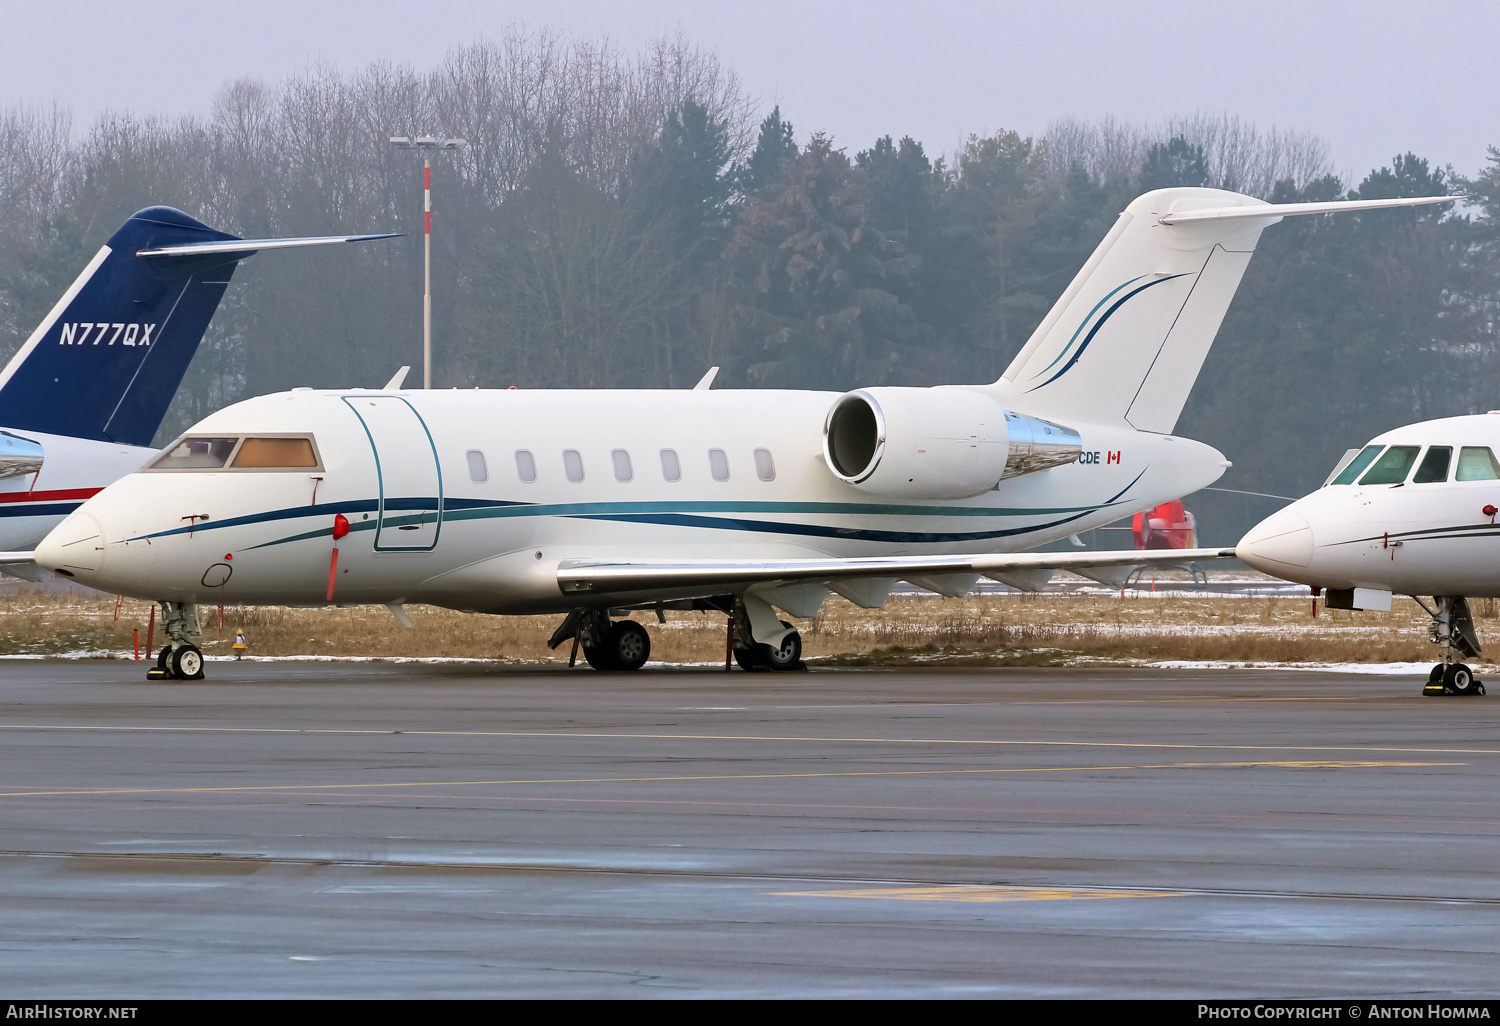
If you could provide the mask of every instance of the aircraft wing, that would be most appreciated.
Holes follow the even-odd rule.
[[[948,574],[1013,574],[1041,570],[1085,571],[1099,568],[1141,566],[1171,566],[1190,562],[1234,557],[1234,547],[1209,549],[1131,550],[1080,552],[1048,552],[920,557],[890,557],[764,561],[599,562],[567,559],[559,564],[557,578],[560,590],[567,595],[606,595],[660,591],[706,594],[709,589],[737,590],[754,584],[835,581],[863,578],[903,579]]]

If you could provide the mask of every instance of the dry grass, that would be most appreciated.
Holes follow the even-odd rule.
[[[1397,599],[1390,613],[1326,611],[1312,619],[1309,599],[1089,595],[1051,593],[1040,595],[997,594],[952,600],[922,595],[896,595],[883,610],[866,611],[832,595],[816,618],[798,622],[807,659],[842,664],[915,661],[975,665],[1052,665],[1083,661],[1127,664],[1163,660],[1219,660],[1237,662],[1386,662],[1431,660],[1437,651],[1427,640],[1427,617],[1411,600]],[[382,607],[299,609],[276,607],[226,609],[221,634],[217,609],[204,609],[204,652],[228,655],[236,627],[244,628],[255,656],[456,657],[527,663],[566,662],[569,646],[550,652],[545,645],[558,617],[489,617],[415,605],[408,609],[418,629],[406,630]],[[134,629],[145,653],[150,603],[91,595],[86,597],[21,584],[0,589],[0,654],[130,656]],[[653,659],[669,663],[714,663],[724,658],[725,624],[723,615],[668,611],[665,625],[649,613],[634,614],[652,634]],[[1495,603],[1475,603],[1482,635]]]

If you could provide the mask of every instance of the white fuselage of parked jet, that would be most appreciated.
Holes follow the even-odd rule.
[[[596,391],[511,390],[385,391],[301,389],[240,402],[198,423],[189,437],[222,440],[218,467],[148,468],[125,478],[91,501],[48,538],[37,560],[107,592],[188,603],[380,603],[420,602],[491,613],[557,613],[591,603],[662,600],[714,592],[700,583],[651,587],[650,594],[581,596],[560,591],[559,568],[575,561],[768,561],[1016,552],[1086,530],[1212,483],[1228,465],[1220,452],[1191,440],[1119,426],[1069,425],[1082,440],[1077,461],[1004,481],[978,497],[948,500],[892,499],[859,489],[831,473],[822,445],[824,424],[838,393],[764,390]],[[229,454],[246,439],[283,439],[291,467],[235,467]],[[335,541],[336,516],[348,520],[349,534]]]
[[[13,438],[28,450],[34,449],[39,470],[9,474],[0,480],[0,551],[31,550],[49,531],[86,500],[114,481],[136,470],[158,454],[155,449],[21,429],[0,428],[0,463],[4,463],[5,443]]]
[[[1266,519],[1243,537],[1236,552],[1248,564],[1276,576],[1315,587],[1413,595],[1500,596],[1500,526],[1495,523],[1500,504],[1500,415],[1472,415],[1422,422],[1386,432],[1346,459],[1326,485]]]

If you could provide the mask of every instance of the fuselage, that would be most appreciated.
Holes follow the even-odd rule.
[[[1247,563],[1275,576],[1316,587],[1335,589],[1359,588],[1414,595],[1500,596],[1500,527],[1495,524],[1500,488],[1500,415],[1476,415],[1441,419],[1405,426],[1378,436],[1322,488],[1294,502],[1253,528],[1241,541],[1236,552]]]
[[[129,475],[88,501],[38,548],[37,561],[105,591],[171,601],[318,605],[332,599],[339,604],[421,602],[492,613],[543,613],[576,607],[581,600],[561,594],[555,577],[559,563],[571,559],[780,559],[1020,551],[1104,524],[1213,482],[1228,464],[1216,450],[1191,440],[1119,427],[1070,424],[1084,440],[1079,462],[1011,479],[976,498],[925,502],[884,498],[838,480],[824,462],[820,432],[837,393],[800,391],[564,391],[560,390],[320,391],[301,389],[240,402],[203,420],[185,438],[300,439],[313,443],[295,467],[148,469]],[[347,520],[349,534],[335,542],[336,516]]]

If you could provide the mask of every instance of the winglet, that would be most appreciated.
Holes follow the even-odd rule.
[[[410,370],[410,366],[402,366],[387,383],[382,390],[387,391],[399,390]]]

